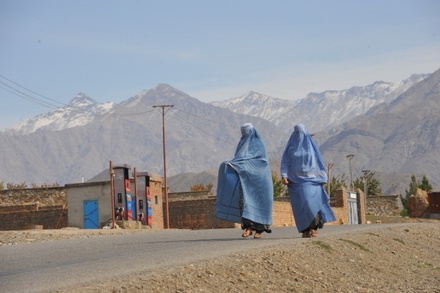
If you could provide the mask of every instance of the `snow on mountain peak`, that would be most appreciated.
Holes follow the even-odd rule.
[[[106,114],[114,108],[115,104],[114,102],[98,103],[83,93],[79,93],[65,106],[43,114],[38,115],[30,119],[22,121],[13,127],[5,130],[5,134],[18,135],[16,134],[24,135],[32,133],[38,130],[43,130],[57,131],[69,128],[85,125],[94,120],[97,116]]]
[[[68,106],[70,106],[76,108],[85,108],[89,106],[97,104],[97,102],[83,93],[79,93],[69,102]]]

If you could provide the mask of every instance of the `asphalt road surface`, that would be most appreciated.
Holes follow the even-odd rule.
[[[163,268],[208,260],[226,255],[287,243],[307,241],[297,232],[295,227],[274,228],[271,234],[263,234],[262,239],[242,238],[240,229],[186,230],[169,230],[127,235],[119,235],[52,241],[29,244],[22,244],[0,247],[0,292],[43,292],[49,290],[54,290],[76,284],[92,282],[135,272],[153,272]],[[327,235],[342,235],[355,231],[362,231],[380,227],[387,228],[387,224],[379,225],[341,225],[327,226],[318,232],[323,239]]]

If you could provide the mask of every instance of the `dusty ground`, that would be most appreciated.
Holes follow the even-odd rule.
[[[309,239],[301,244],[273,247],[250,253],[237,254],[210,262],[203,262],[170,269],[152,275],[145,272],[116,279],[105,280],[100,283],[86,284],[54,292],[206,292],[357,292],[440,292],[440,221],[423,221],[417,220],[402,226],[381,229],[380,224],[371,224],[376,226],[374,230],[348,234],[344,236],[328,236]],[[126,233],[146,233],[141,230],[106,230],[92,231],[73,229],[64,229],[55,231],[39,230],[26,231],[0,232],[0,245],[12,245],[16,243],[43,241],[77,237],[96,237],[102,235]],[[406,222],[399,220],[395,222]]]

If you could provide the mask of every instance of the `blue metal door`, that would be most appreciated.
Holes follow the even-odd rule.
[[[352,192],[349,192],[348,203],[348,212],[349,224],[359,224],[358,216],[357,199],[357,194]]]
[[[99,227],[99,222],[98,205],[98,201],[96,200],[89,200],[83,202],[84,220],[84,229],[98,229]]]

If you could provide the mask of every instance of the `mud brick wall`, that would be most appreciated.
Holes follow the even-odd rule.
[[[66,192],[64,187],[49,187],[45,188],[39,188],[17,189],[12,189],[0,190],[0,206],[8,206],[28,204],[34,204],[38,203],[40,207],[41,206],[48,206],[65,205],[67,200]]]
[[[216,198],[211,198],[209,199],[187,200],[180,200],[169,203],[169,208],[170,228],[185,229],[202,229],[225,228],[234,228],[235,224],[234,223],[221,220],[214,217]]]
[[[39,210],[38,209],[39,204],[25,204],[23,205],[4,206],[0,206],[0,214],[5,213],[23,212],[30,211],[28,212],[33,211]]]
[[[4,207],[0,213],[0,230],[20,230],[33,229],[37,226],[40,226],[44,229],[57,229],[67,227],[67,209],[63,206],[54,206],[40,207],[33,205],[35,210],[29,210],[30,205],[23,205],[20,212],[20,206],[11,207],[11,212],[7,212]]]
[[[273,212],[272,216],[273,222],[272,226],[276,227],[285,226],[293,226],[295,225],[295,221],[294,219],[290,201],[291,200],[287,197],[282,197],[278,198],[275,198],[273,204]]]
[[[47,188],[13,189],[9,190],[0,190],[0,230],[18,230],[33,229],[37,226],[41,226],[45,229],[53,229],[67,227],[66,191],[64,187],[49,187]]]
[[[240,224],[225,221],[218,219],[214,216],[215,212],[216,198],[211,196],[209,199],[203,198],[207,195],[199,194],[198,200],[196,194],[189,200],[183,200],[185,195],[181,194],[178,197],[170,196],[169,208],[170,216],[170,228],[179,229],[202,229],[229,228],[240,227]],[[289,198],[287,197],[280,198],[275,198],[273,205],[273,227],[295,226],[295,222]],[[332,208],[337,216],[338,221],[326,224],[335,224],[348,223],[348,213],[346,205],[341,207],[332,207]],[[345,192],[341,191],[340,193],[341,201],[343,204]]]

